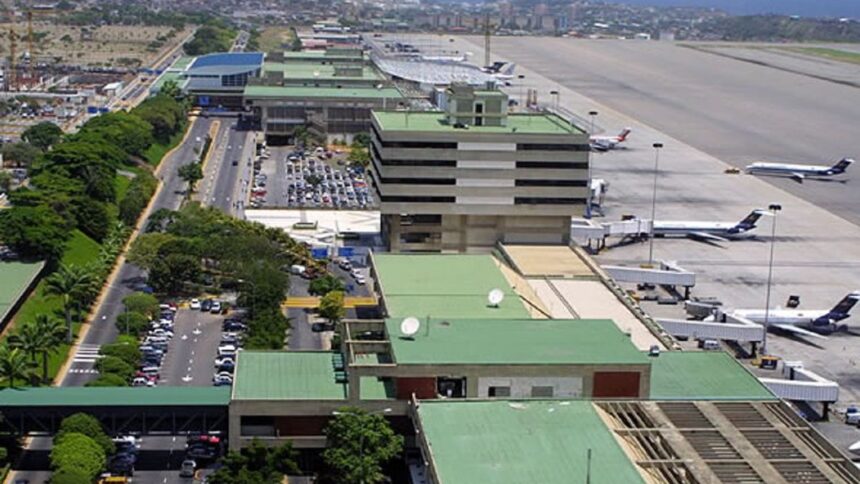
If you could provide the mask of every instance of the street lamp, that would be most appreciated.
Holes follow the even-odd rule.
[[[523,111],[525,110],[525,106],[523,96],[524,83],[525,75],[521,74],[517,76],[517,77],[519,81],[519,94],[520,110]]]
[[[651,218],[651,224],[649,242],[649,266],[653,266],[653,251],[654,229],[656,210],[656,204],[657,188],[659,168],[659,151],[664,147],[663,143],[655,142],[652,146],[655,150],[655,158],[654,173],[652,197]]]
[[[588,166],[587,185],[587,198],[585,219],[589,219],[592,218],[592,203],[593,199],[592,174],[592,162],[591,151],[589,148],[587,162]],[[596,110],[589,111],[590,123],[589,138],[594,135],[595,117],[599,114]]]
[[[781,204],[771,203],[768,208],[773,217],[772,224],[772,229],[770,249],[768,269],[768,273],[766,291],[766,301],[764,323],[764,332],[762,341],[761,354],[766,355],[768,351],[766,347],[769,324],[770,303],[773,267],[776,229],[777,213],[782,210]]]

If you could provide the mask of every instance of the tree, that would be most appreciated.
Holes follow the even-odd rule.
[[[127,256],[127,260],[141,268],[149,270],[160,257],[159,253],[163,245],[176,239],[176,237],[170,234],[158,232],[150,232],[138,236],[132,244]]]
[[[9,172],[5,171],[0,171],[0,193],[6,193],[10,191],[12,182],[12,176]]]
[[[65,329],[62,323],[46,314],[38,314],[34,322],[22,324],[17,332],[9,336],[9,344],[14,347],[20,348],[30,356],[31,361],[36,364],[37,356],[41,356],[43,382],[48,380],[48,364],[49,354],[57,352],[65,334]]]
[[[22,132],[21,139],[42,151],[46,151],[60,140],[63,134],[62,129],[50,121],[45,121],[32,126]]]
[[[107,356],[99,359],[96,363],[96,369],[103,374],[114,374],[129,382],[134,375],[135,371],[134,367],[116,356]]]
[[[58,259],[62,254],[69,236],[65,220],[49,207],[41,205],[36,207],[22,206],[13,206],[12,208],[0,211],[0,240],[12,247],[23,256],[37,258]]]
[[[79,433],[67,433],[60,439],[56,439],[50,455],[52,470],[76,468],[92,481],[102,470],[106,463],[106,456],[102,447],[91,438]]]
[[[330,274],[326,274],[313,280],[312,279],[308,290],[311,295],[324,295],[334,291],[344,291],[344,283],[341,279]]]
[[[174,293],[179,292],[183,289],[185,282],[192,282],[196,281],[200,272],[200,260],[196,256],[177,253],[172,253],[155,261],[150,271],[148,280],[154,289],[161,293]]]
[[[111,216],[105,203],[86,196],[81,196],[73,200],[74,212],[78,228],[87,235],[97,241],[101,241],[106,237],[111,226]]]
[[[162,93],[149,98],[132,111],[132,113],[152,125],[155,138],[164,143],[168,142],[173,135],[184,129],[186,118],[186,111],[185,107],[174,99]]]
[[[82,434],[94,440],[103,450],[107,454],[112,454],[115,450],[115,446],[110,437],[106,434],[102,425],[96,418],[86,413],[80,412],[70,415],[62,420],[57,434],[54,439],[55,443],[61,442],[68,434]]]
[[[141,358],[141,352],[136,344],[129,344],[126,342],[118,342],[115,343],[104,345],[100,348],[99,353],[105,357],[111,356],[121,360],[132,366],[134,366],[138,364]]]
[[[127,226],[133,226],[155,192],[158,182],[156,178],[147,172],[141,172],[131,182],[125,195],[119,203],[119,217]]]
[[[74,265],[61,265],[55,272],[46,278],[46,293],[61,296],[67,327],[67,335],[66,342],[71,343],[73,339],[72,312],[73,305],[82,302],[83,297],[87,295],[94,283],[94,279],[91,273],[85,269]]]
[[[106,141],[116,143],[118,147],[130,154],[139,156],[154,142],[152,125],[139,117],[122,111],[104,114],[89,120],[80,131],[81,136],[94,135],[98,136]]]
[[[4,144],[2,150],[3,159],[14,162],[16,167],[26,167],[31,165],[36,160],[40,153],[39,149],[29,143],[19,142],[19,143]]]
[[[86,383],[84,386],[89,387],[125,387],[129,386],[129,381],[118,375],[109,373],[107,374],[101,375],[97,378]]]
[[[189,163],[182,166],[178,169],[178,176],[188,184],[188,194],[193,194],[196,183],[203,178],[202,166],[201,163],[193,162],[194,163]]]
[[[382,415],[369,414],[360,409],[347,407],[340,410],[336,416],[330,421],[325,430],[326,438],[326,448],[322,455],[324,462],[337,482],[371,484],[385,481],[386,477],[382,471],[382,465],[397,456],[403,448],[403,437],[396,434]]]
[[[52,473],[51,478],[51,484],[91,484],[92,480],[86,473],[85,471],[77,467],[61,467]]]
[[[28,357],[24,351],[19,348],[10,347],[6,342],[0,345],[0,377],[6,379],[8,388],[14,388],[16,380],[22,380],[26,381],[30,380],[33,374],[33,363]]]
[[[345,316],[344,299],[344,293],[341,291],[331,291],[321,298],[319,309],[319,313],[321,317],[328,319],[331,323],[335,323],[341,320]]]
[[[177,99],[181,98],[183,94],[177,82],[173,80],[166,80],[162,85],[159,92],[167,96],[172,98]]]
[[[369,148],[371,140],[370,135],[364,131],[363,133],[359,133],[354,136],[353,141],[353,146],[357,146],[363,148]]]
[[[160,305],[158,300],[155,296],[141,292],[135,292],[124,297],[122,302],[128,312],[136,312],[151,318],[155,318],[160,312]]]
[[[296,462],[297,454],[289,442],[277,447],[267,447],[254,438],[251,444],[237,452],[232,450],[225,456],[219,469],[208,477],[208,482],[215,484],[277,484],[282,482],[285,474],[297,474],[301,472]]]
[[[348,159],[353,162],[365,167],[370,163],[370,157],[368,149],[359,145],[354,143],[351,147]]]

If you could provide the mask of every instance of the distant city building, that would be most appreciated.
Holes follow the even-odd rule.
[[[383,236],[392,251],[414,251],[457,252],[490,251],[498,241],[513,243],[568,243],[570,231],[570,216],[582,214],[587,193],[588,136],[585,132],[558,116],[551,114],[508,114],[508,95],[496,90],[483,90],[463,85],[453,85],[440,102],[443,111],[429,112],[390,111],[374,112],[372,122],[371,177],[381,203]]]

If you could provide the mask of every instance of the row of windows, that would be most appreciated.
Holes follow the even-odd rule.
[[[589,144],[549,144],[541,143],[537,144],[521,143],[517,143],[517,151],[589,151],[590,149]]]
[[[412,160],[390,159],[382,159],[382,158],[377,149],[375,144],[371,143],[370,147],[372,156],[377,163],[386,166],[412,166],[435,167],[456,167],[456,160]]]
[[[451,196],[387,196],[384,195],[380,197],[382,202],[394,202],[417,203],[455,203],[455,197]]]
[[[536,180],[524,179],[524,180],[515,180],[515,186],[522,187],[582,187],[587,186],[587,180]]]
[[[268,118],[299,118],[304,119],[306,116],[306,108],[304,107],[271,106],[273,107],[266,107]]]
[[[588,165],[587,162],[560,162],[538,161],[516,161],[516,168],[536,168],[559,169],[587,169]]]
[[[584,204],[586,200],[583,198],[557,197],[548,198],[540,197],[515,197],[513,202],[517,205],[565,205]]]
[[[379,177],[382,184],[395,184],[418,185],[456,185],[456,179],[432,178],[391,178]]]

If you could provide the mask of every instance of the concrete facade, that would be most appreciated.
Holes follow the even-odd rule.
[[[371,180],[381,201],[382,231],[391,251],[488,252],[498,240],[507,243],[566,244],[569,240],[570,216],[582,214],[587,195],[588,157],[588,139],[586,134],[559,117],[547,114],[507,114],[507,97],[496,91],[475,91],[459,85],[468,92],[449,95],[448,112],[422,113],[394,112],[374,113],[371,132]]]

